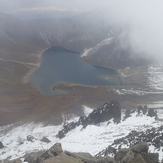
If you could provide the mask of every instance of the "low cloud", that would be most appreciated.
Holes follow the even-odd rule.
[[[46,7],[51,7],[53,8],[57,6],[60,9],[66,9],[71,10],[69,9],[86,10],[96,10],[104,13],[102,14],[107,21],[117,26],[121,26],[126,28],[124,33],[119,37],[122,37],[122,44],[127,34],[128,42],[135,52],[139,53],[143,53],[149,56],[157,58],[163,61],[163,49],[162,45],[163,41],[163,18],[162,20],[163,12],[162,8],[163,4],[163,0],[135,0],[137,1],[131,0],[93,0],[56,0],[0,0],[0,11],[7,12],[15,10],[34,8],[35,9],[42,7],[42,8],[46,9]]]

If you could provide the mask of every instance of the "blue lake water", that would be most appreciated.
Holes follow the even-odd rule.
[[[115,79],[116,73],[117,72],[111,69],[99,67],[96,67],[84,62],[80,59],[80,54],[73,52],[67,50],[62,48],[57,47],[53,47],[42,54],[42,61],[40,65],[29,77],[29,81],[43,94],[54,94],[58,93],[56,91],[52,91],[52,88],[55,84],[60,83],[71,83],[87,85],[96,86],[105,86],[116,85],[118,84]]]

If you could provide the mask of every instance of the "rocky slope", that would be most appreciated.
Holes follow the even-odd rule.
[[[52,147],[41,155],[39,156],[32,154],[34,155],[30,155],[25,158],[24,162],[33,163],[55,163],[53,162],[61,163],[92,163],[120,163],[118,162],[127,163],[158,163],[158,153],[148,153],[148,146],[145,142],[141,142],[143,143],[138,144],[127,149],[124,149],[116,153],[114,158],[108,156],[104,157],[94,157],[88,153],[74,153],[66,151],[63,151],[61,144],[59,143],[54,144]],[[22,161],[18,159],[12,162],[13,163],[22,163]]]
[[[27,126],[21,126],[27,130],[26,134],[24,130],[25,139],[23,138],[19,126],[17,128],[15,124],[13,129],[5,128],[0,130],[6,134],[0,137],[2,141],[0,144],[0,150],[3,161],[9,163],[9,162],[16,163],[24,161],[29,163],[64,162],[75,162],[77,161],[87,163],[118,163],[119,161],[125,163],[131,162],[136,163],[140,162],[153,163],[157,163],[163,159],[162,154],[163,143],[162,142],[162,119],[160,118],[160,113],[146,107],[139,106],[137,109],[132,111],[128,110],[124,113],[122,111],[122,118],[118,116],[118,123],[111,119],[117,119],[117,112],[121,112],[119,103],[115,101],[111,101],[106,103],[101,107],[84,116],[92,121],[87,121],[87,125],[82,120],[80,125],[75,128],[68,128],[72,126],[72,124],[78,123],[78,121],[67,124],[67,128],[64,125],[64,130],[69,129],[64,138],[58,139],[58,134],[61,130],[62,126],[45,126],[41,129],[38,125],[34,124],[31,135],[26,135],[30,133],[30,132]],[[21,156],[21,160],[9,161]],[[61,144],[56,142],[61,142],[64,147],[65,151],[62,150]],[[101,120],[96,118],[100,115]],[[37,129],[40,133],[33,131]],[[16,136],[19,130],[18,139]],[[43,137],[43,133],[47,135]],[[37,137],[41,136],[41,140]],[[9,135],[14,133],[14,136]],[[57,144],[52,146],[55,142]],[[107,149],[103,148],[107,146]],[[100,149],[103,149],[100,153]]]
[[[150,153],[159,153],[159,160],[163,160],[162,153],[162,127],[163,123],[162,118],[162,109],[157,109],[157,112],[153,109],[146,107],[139,106],[137,109],[132,111],[128,110],[125,112],[121,109],[121,119],[118,123],[113,120],[118,118],[116,112],[120,112],[120,105],[114,101],[105,103],[102,107],[93,111],[90,109],[85,110],[85,119],[89,118],[92,121],[85,121],[80,119],[83,119],[77,116],[73,122],[73,119],[66,121],[70,123],[57,126],[38,123],[25,123],[21,122],[11,125],[0,127],[0,137],[1,143],[0,150],[1,160],[12,160],[19,157],[26,158],[24,155],[43,151],[43,153],[53,145],[57,142],[62,144],[63,148],[67,151],[74,152],[80,152],[89,153],[93,156],[107,156],[114,157],[117,152],[124,148],[128,148],[132,146],[140,143],[144,141],[148,143]],[[64,131],[64,137],[58,137],[58,134]],[[124,150],[126,155],[129,150]],[[78,124],[79,121],[81,124],[74,126],[74,124]],[[101,119],[97,118],[101,116]],[[115,106],[111,104],[116,104]]]

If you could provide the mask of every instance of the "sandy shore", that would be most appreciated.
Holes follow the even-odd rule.
[[[30,68],[28,72],[24,75],[23,79],[23,83],[29,83],[29,80],[28,79],[31,74],[39,67],[42,61],[42,55],[45,51],[49,49],[50,48],[47,48],[41,51],[41,52],[37,54],[38,53],[34,54],[37,56],[37,62],[35,63],[25,63],[30,66]]]

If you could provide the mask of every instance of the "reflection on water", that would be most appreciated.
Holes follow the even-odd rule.
[[[54,47],[44,52],[42,56],[42,62],[40,66],[30,75],[29,80],[41,93],[45,94],[49,94],[64,93],[61,89],[57,92],[52,91],[52,86],[60,82],[82,84],[84,85],[101,86],[117,85],[115,78],[116,73],[115,71],[111,69],[94,66],[84,62],[80,59],[80,55],[77,53],[72,52],[62,48],[56,47]]]

